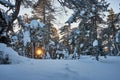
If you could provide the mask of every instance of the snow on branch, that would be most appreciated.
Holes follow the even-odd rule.
[[[98,46],[98,40],[94,40],[93,43],[93,47]]]
[[[14,7],[16,5],[14,5],[8,1],[6,0],[0,0],[0,4],[4,5],[6,7]]]
[[[76,19],[76,18],[79,12],[80,11],[77,11],[73,13],[72,16],[65,22],[71,24],[72,23],[77,20]]]

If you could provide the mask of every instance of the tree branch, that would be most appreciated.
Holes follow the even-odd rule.
[[[0,4],[1,4],[6,7],[13,7],[16,6],[12,4],[8,1],[4,0],[0,0]]]

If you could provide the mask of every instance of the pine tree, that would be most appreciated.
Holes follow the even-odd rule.
[[[85,44],[89,44],[90,45],[86,45],[86,51],[87,49],[87,48],[91,46],[94,40],[98,40],[98,44],[100,44],[95,47],[92,48],[96,48],[98,49],[97,53],[95,50],[95,54],[99,54],[97,56],[101,54],[99,52],[101,47],[100,47],[102,43],[101,44],[101,40],[98,37],[97,31],[98,27],[98,23],[101,23],[103,21],[101,17],[101,14],[104,15],[103,12],[107,11],[107,7],[110,5],[104,0],[99,0],[101,1],[95,0],[72,0],[70,1],[66,0],[60,1],[62,0],[58,0],[61,4],[69,8],[74,10],[74,11],[73,15],[69,18],[67,22],[70,24],[77,21],[78,20],[80,20],[79,29],[80,31],[81,29],[83,38],[86,39],[87,35],[86,37],[87,29],[89,29],[87,30],[91,32],[87,34],[90,34],[87,39],[88,39],[86,43],[85,41],[84,39],[84,42],[85,42],[84,46]],[[86,24],[88,24],[89,22],[90,26]]]
[[[108,36],[108,42],[109,48],[112,47],[113,49],[113,50],[110,55],[117,55],[115,54],[119,52],[118,43],[117,45],[116,40],[113,39],[116,37],[116,33],[118,30],[117,26],[116,25],[118,22],[117,17],[118,19],[117,15],[119,14],[115,14],[112,8],[109,10],[108,20],[107,18],[108,26],[108,31],[109,29]],[[113,46],[114,46],[114,47],[113,48]]]
[[[9,38],[9,35],[12,30],[13,32],[13,24],[16,19],[17,19],[20,9],[20,7],[22,4],[27,7],[30,6],[32,6],[32,1],[28,0],[11,0],[13,1],[9,0],[3,0],[5,1],[1,0],[0,0],[0,4],[4,6],[5,7],[1,7],[0,10],[0,22],[2,25],[0,27],[1,28],[0,31],[0,40],[2,43],[3,40],[2,39],[3,35],[5,39],[6,37],[7,42],[6,40],[7,43],[9,39],[10,42]],[[7,10],[4,9],[7,8]],[[33,1],[34,3],[34,0]]]
[[[72,55],[73,50],[71,46],[70,45],[71,41],[70,43],[70,39],[72,38],[70,35],[70,31],[71,31],[69,23],[68,25],[65,25],[59,29],[61,30],[60,34],[62,35],[61,42],[63,48],[68,50],[70,55],[71,53]]]
[[[113,23],[115,27],[114,36],[114,42],[116,54],[115,52],[114,55],[120,55],[120,45],[119,47],[120,41],[120,13],[117,13],[115,17],[115,19]]]
[[[53,13],[55,12],[52,2],[54,1],[50,0],[38,0],[36,4],[35,4],[33,8],[34,9],[33,12],[33,16],[34,14],[33,18],[39,19],[41,21],[46,25],[46,29],[48,33],[46,36],[45,43],[46,47],[45,45],[45,49],[49,51],[49,42],[51,38],[50,35],[50,30],[53,25],[52,22],[53,21],[55,20],[54,14]]]

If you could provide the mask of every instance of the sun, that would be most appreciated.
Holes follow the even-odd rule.
[[[38,55],[42,55],[43,54],[43,50],[38,48],[36,51],[37,56]]]

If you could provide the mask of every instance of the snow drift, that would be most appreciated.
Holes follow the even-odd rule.
[[[0,43],[0,52],[1,52],[3,53],[3,57],[5,57],[5,55],[8,55],[9,59],[9,62],[13,64],[14,63],[18,63],[23,62],[28,59],[24,57],[18,55],[18,53],[11,48],[10,47],[6,47],[8,46],[2,43]]]

